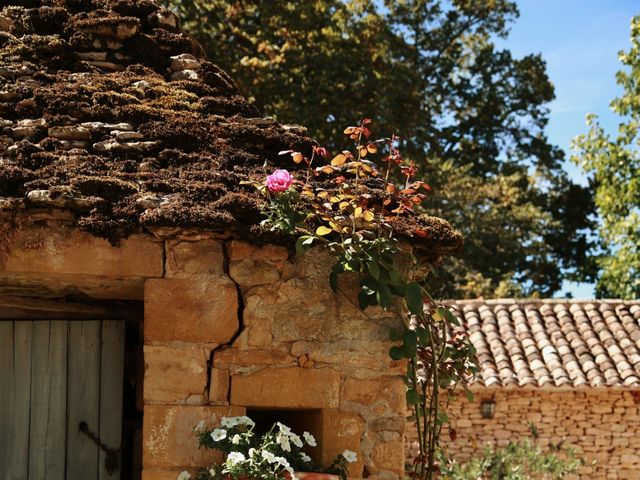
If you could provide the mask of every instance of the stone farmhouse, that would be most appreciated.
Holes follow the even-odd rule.
[[[452,302],[451,306],[476,348],[480,371],[476,381],[471,388],[474,393],[474,402],[470,403],[463,395],[450,406],[451,425],[458,433],[455,441],[446,443],[450,454],[461,462],[481,454],[486,444],[504,448],[510,441],[530,439],[545,448],[573,447],[585,461],[579,475],[579,479],[638,479],[640,473],[640,302],[606,301],[587,302],[567,300],[518,301],[508,300],[473,300]],[[409,430],[407,436],[408,462],[416,455],[415,433]],[[537,439],[532,439],[532,431],[536,433]]]
[[[204,57],[201,46],[180,31],[177,17],[148,0],[20,0],[0,2],[0,357],[0,477],[11,479],[85,480],[114,479],[175,480],[179,471],[210,465],[216,453],[198,450],[193,428],[200,420],[247,414],[264,423],[281,420],[297,429],[307,429],[319,439],[315,460],[325,463],[347,448],[357,452],[359,461],[351,466],[351,477],[399,479],[403,476],[405,415],[404,364],[389,360],[388,328],[398,320],[381,310],[369,309],[364,316],[348,293],[355,290],[346,278],[339,294],[333,293],[327,281],[331,260],[321,250],[295,259],[289,240],[261,228],[260,196],[241,181],[264,178],[273,167],[297,168],[277,153],[290,148],[309,153],[314,144],[304,128],[264,118],[239,94],[231,78]],[[461,235],[441,219],[416,216],[394,226],[398,234],[413,245],[415,253],[435,263],[461,247]],[[412,238],[415,228],[428,232],[427,238]]]

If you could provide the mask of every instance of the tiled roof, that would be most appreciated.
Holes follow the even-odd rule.
[[[479,373],[476,382],[488,387],[640,387],[640,301],[627,302],[613,300],[585,302],[566,300],[517,301],[512,299],[499,300],[477,300],[453,301],[448,304],[461,321],[477,351]]]

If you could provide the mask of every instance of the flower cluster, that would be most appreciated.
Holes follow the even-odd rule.
[[[209,430],[203,420],[195,428],[201,446],[219,450],[227,454],[224,463],[201,473],[198,480],[212,480],[248,478],[260,478],[270,480],[281,479],[285,473],[290,480],[297,480],[296,471],[312,471],[320,469],[313,462],[311,457],[304,449],[316,447],[317,443],[313,435],[305,430],[301,436],[295,433],[287,426],[277,421],[267,433],[258,438],[254,431],[256,423],[247,416],[223,417],[219,425]],[[346,449],[332,465],[331,471],[340,474],[344,479],[347,464],[357,461],[356,453]],[[177,479],[186,480],[190,478],[188,472],[182,472]]]

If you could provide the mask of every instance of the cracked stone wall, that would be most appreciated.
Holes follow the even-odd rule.
[[[286,248],[275,246],[256,247],[240,241],[208,238],[186,239],[165,242],[166,268],[163,278],[148,279],[145,284],[145,303],[144,462],[145,480],[173,478],[180,469],[208,465],[215,455],[196,450],[192,428],[199,420],[229,414],[243,414],[249,409],[320,411],[320,417],[309,415],[310,426],[319,438],[317,460],[327,464],[346,448],[357,451],[359,460],[349,472],[354,477],[400,478],[404,463],[405,392],[401,377],[405,365],[389,360],[388,328],[397,320],[380,310],[370,309],[363,314],[353,302],[356,292],[346,279],[335,294],[327,285],[331,258],[319,250],[292,261]]]
[[[318,437],[317,461],[327,464],[346,448],[357,452],[359,461],[350,470],[352,478],[401,478],[404,464],[405,392],[402,376],[405,366],[388,358],[388,330],[397,320],[381,310],[369,307],[363,314],[355,303],[357,290],[349,278],[341,278],[337,294],[329,289],[328,276],[332,258],[318,249],[301,258],[291,258],[288,249],[273,245],[258,247],[224,236],[171,230],[131,236],[115,248],[106,241],[68,227],[70,220],[63,217],[52,220],[50,214],[34,214],[10,234],[8,253],[0,258],[0,295],[20,295],[55,299],[78,298],[144,301],[144,381],[141,401],[144,411],[142,458],[144,480],[174,480],[181,470],[206,466],[216,460],[216,453],[199,449],[192,429],[201,419],[215,424],[223,415],[240,415],[250,410],[299,412],[296,419]]]

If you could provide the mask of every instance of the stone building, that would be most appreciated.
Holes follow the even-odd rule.
[[[212,422],[224,415],[249,414],[262,423],[280,419],[296,428],[310,430],[320,441],[314,457],[323,464],[346,448],[357,452],[359,460],[350,470],[353,477],[401,478],[404,464],[405,392],[401,377],[405,366],[389,359],[388,328],[397,320],[382,311],[370,308],[364,316],[353,302],[354,287],[344,278],[340,293],[334,294],[327,283],[331,260],[321,250],[295,259],[289,241],[261,227],[260,196],[241,181],[263,178],[276,166],[297,169],[277,152],[292,148],[309,154],[314,144],[302,126],[283,125],[262,116],[238,93],[232,79],[204,57],[200,45],[179,30],[177,17],[148,0],[24,1],[1,2],[0,23],[0,446],[0,470],[5,478],[174,480],[179,471],[211,464],[216,454],[199,449],[192,428],[202,419]],[[435,263],[461,246],[461,236],[442,220],[416,216],[394,226],[398,234],[412,243],[416,253]],[[412,238],[416,227],[427,232],[427,237]]]
[[[511,300],[472,300],[452,302],[452,307],[477,350],[480,372],[476,382],[471,388],[475,396],[473,404],[461,397],[450,406],[451,426],[458,432],[455,441],[445,441],[452,458],[462,461],[481,454],[487,444],[502,447],[513,441],[532,439],[532,429],[538,434],[535,442],[546,448],[566,446],[576,449],[585,462],[577,478],[584,479],[640,479],[640,302],[606,301],[586,302],[567,300],[518,301]],[[408,460],[416,454],[415,434],[407,434]]]

